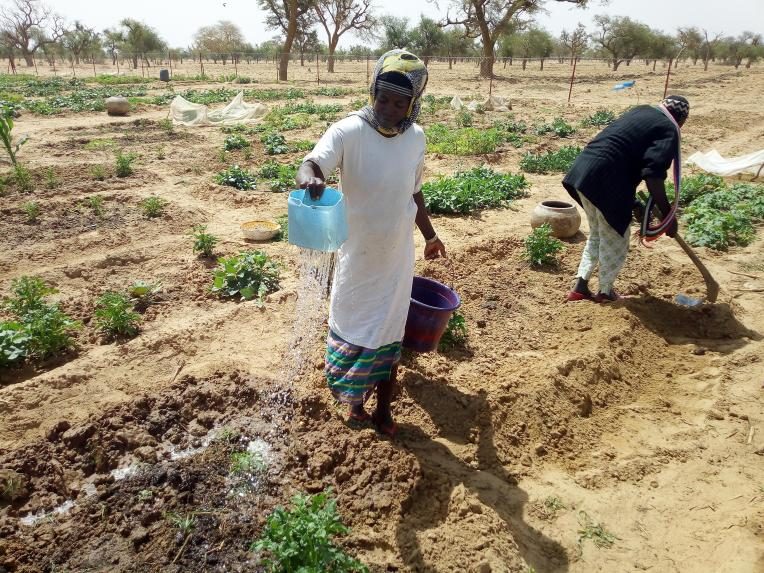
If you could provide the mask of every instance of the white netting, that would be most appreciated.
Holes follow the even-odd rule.
[[[717,150],[714,149],[706,153],[700,152],[696,152],[687,159],[686,163],[696,165],[705,171],[721,176],[728,176],[745,173],[755,175],[764,175],[764,149],[747,155],[728,158],[721,156]]]
[[[249,104],[243,101],[243,92],[239,92],[231,102],[222,109],[209,111],[207,105],[191,103],[179,95],[171,101],[170,110],[171,116],[174,122],[188,126],[213,125],[222,125],[240,123],[258,120],[267,114],[268,107],[260,103]]]

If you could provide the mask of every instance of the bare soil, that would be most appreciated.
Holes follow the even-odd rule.
[[[22,115],[16,129],[32,137],[19,156],[33,172],[35,191],[25,194],[9,185],[2,203],[0,267],[4,292],[13,278],[34,273],[56,287],[62,308],[84,322],[75,351],[45,364],[0,372],[0,571],[258,571],[256,555],[248,550],[272,509],[299,491],[317,492],[331,486],[351,533],[341,544],[376,571],[583,572],[604,571],[758,572],[764,570],[764,341],[764,234],[751,245],[721,253],[697,250],[723,288],[717,304],[685,309],[672,302],[677,292],[703,296],[703,280],[681,250],[667,238],[650,249],[634,246],[618,285],[628,299],[608,305],[563,302],[578,264],[587,229],[569,241],[557,267],[531,269],[520,255],[532,208],[543,199],[566,199],[559,175],[528,175],[532,194],[506,210],[491,210],[465,217],[433,217],[450,259],[417,263],[417,271],[454,287],[461,296],[469,334],[467,346],[442,353],[404,356],[394,413],[401,429],[395,441],[345,424],[322,379],[323,334],[317,332],[301,382],[291,386],[279,376],[292,332],[297,286],[296,250],[285,242],[249,244],[240,236],[240,222],[286,214],[286,196],[264,190],[242,192],[213,183],[214,174],[234,161],[253,170],[268,159],[256,136],[249,161],[236,151],[225,164],[218,157],[225,135],[217,128],[160,128],[167,109],[147,108],[119,121],[102,114],[72,114],[50,118]],[[603,106],[617,112],[634,103],[660,100],[665,76],[637,62],[613,75],[603,64],[581,66],[571,106],[566,104],[570,67],[548,62],[544,71],[497,67],[493,93],[511,98],[515,117],[532,124],[562,116],[574,124]],[[757,150],[764,139],[764,113],[756,96],[764,86],[764,67],[745,70],[679,65],[670,90],[688,96],[693,110],[683,133],[684,153],[713,148],[731,155]],[[189,230],[200,222],[221,239],[215,253],[226,255],[259,247],[282,264],[282,286],[263,303],[222,301],[209,293],[213,263],[193,255]],[[162,283],[157,300],[143,310],[140,335],[132,339],[108,343],[91,324],[95,299],[105,290],[119,290],[139,279]],[[522,153],[588,141],[597,129],[581,128],[568,140],[542,135],[520,149],[508,147],[484,157],[427,156],[427,178],[486,162],[496,169],[516,172]],[[428,88],[434,95],[487,96],[489,86],[468,63],[451,72],[439,67]],[[268,468],[253,477],[231,473],[231,454],[254,446],[262,450]],[[114,150],[91,142],[110,139],[122,150],[140,154],[133,175],[120,179],[113,174]],[[146,219],[137,204],[152,195],[168,201],[163,218]],[[360,63],[340,80],[362,90],[366,65]],[[287,140],[316,139],[325,127],[318,122],[306,130],[286,133]],[[42,207],[39,223],[27,223],[20,206],[33,199]],[[95,216],[82,201],[93,194],[104,196],[104,216]],[[598,547],[592,537],[598,524],[614,537],[612,547]],[[640,92],[611,92],[611,86],[625,78],[636,79]],[[195,519],[188,537],[173,522],[173,516]],[[475,121],[483,127],[506,115],[489,112]],[[105,165],[106,179],[93,179],[91,167]],[[434,119],[454,123],[454,112],[444,109]],[[56,186],[45,186],[48,169],[55,173]],[[347,103],[358,95],[320,100]],[[300,153],[277,158],[290,163]]]

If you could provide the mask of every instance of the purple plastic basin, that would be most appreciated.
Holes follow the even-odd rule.
[[[452,289],[432,279],[417,276],[413,279],[411,299],[402,346],[418,352],[428,352],[436,350],[440,340],[447,327],[451,315],[460,305],[460,298]]]

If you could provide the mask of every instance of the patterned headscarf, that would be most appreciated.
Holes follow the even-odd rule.
[[[690,106],[688,100],[682,96],[674,95],[670,95],[664,99],[661,103],[671,114],[678,123],[681,124],[689,117]]]
[[[426,66],[417,56],[401,49],[395,49],[383,54],[376,64],[369,90],[370,96],[368,105],[354,113],[366,121],[375,129],[385,135],[396,135],[404,132],[414,124],[420,112],[421,106],[420,99],[428,82],[428,74]],[[396,126],[392,128],[384,128],[380,123],[373,108],[377,94],[380,89],[391,91],[412,98],[406,117]]]

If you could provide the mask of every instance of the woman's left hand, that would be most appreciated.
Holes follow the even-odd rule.
[[[447,258],[446,250],[443,242],[439,239],[438,239],[432,243],[425,245],[424,250],[424,258],[429,260],[438,258],[442,256],[443,258]]]

